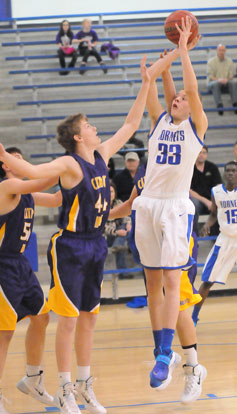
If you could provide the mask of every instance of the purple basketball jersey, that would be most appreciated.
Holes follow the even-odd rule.
[[[29,241],[30,236],[32,232],[34,217],[34,202],[33,198],[31,194],[22,195],[19,203],[15,209],[9,213],[4,215],[0,215],[0,254],[6,253],[23,253]]]
[[[59,228],[80,234],[81,236],[90,234],[95,236],[102,233],[104,227],[108,217],[110,206],[110,185],[107,166],[99,153],[95,150],[95,163],[94,165],[86,161],[77,154],[70,154],[80,165],[84,176],[81,182],[73,188],[68,190],[63,188],[59,181],[63,198],[62,210],[59,216],[58,225]]]

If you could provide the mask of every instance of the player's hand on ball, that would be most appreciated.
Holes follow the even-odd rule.
[[[181,22],[182,20],[182,28],[180,28],[176,23],[176,28],[180,34],[179,44],[179,48],[182,49],[187,49],[187,46],[188,40],[191,34],[191,24],[192,24],[191,20],[187,15],[185,20],[182,16]]]

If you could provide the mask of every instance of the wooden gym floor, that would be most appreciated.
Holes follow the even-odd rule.
[[[94,389],[99,400],[107,408],[108,414],[168,414],[173,413],[196,414],[202,412],[202,414],[236,414],[237,410],[237,312],[236,297],[223,297],[221,298],[209,298],[201,313],[201,319],[197,327],[199,362],[206,366],[208,373],[207,377],[203,384],[203,393],[197,401],[187,406],[182,405],[179,400],[183,389],[183,379],[182,364],[174,372],[172,383],[162,392],[153,391],[149,385],[149,373],[153,365],[153,343],[147,308],[135,310],[122,305],[102,305],[98,320],[95,334],[92,367],[92,373],[97,379],[94,384]],[[51,407],[45,407],[30,397],[20,393],[14,386],[25,372],[24,339],[28,321],[22,321],[18,326],[10,346],[8,357],[2,383],[4,394],[11,404],[6,406],[11,413],[39,413],[57,411]],[[51,321],[48,328],[44,360],[45,382],[49,393],[54,394],[57,388],[57,375],[54,348],[54,342],[56,326],[56,316],[51,313]],[[183,355],[176,336],[173,349]],[[75,358],[72,370],[72,379],[76,377]],[[86,412],[82,406],[82,413]]]

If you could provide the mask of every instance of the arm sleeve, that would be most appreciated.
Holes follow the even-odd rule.
[[[61,40],[59,32],[56,37],[56,42],[57,44],[62,42],[61,41]]]
[[[81,39],[82,38],[81,31],[77,32],[74,36],[74,39]]]
[[[93,41],[93,42],[97,42],[99,40],[98,37],[97,33],[94,31],[92,31]]]

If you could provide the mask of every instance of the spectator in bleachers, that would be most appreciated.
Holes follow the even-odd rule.
[[[206,145],[204,145],[198,156],[195,164],[194,169],[191,185],[190,195],[191,199],[195,206],[195,214],[193,224],[193,229],[199,236],[199,230],[198,225],[199,215],[204,214],[209,214],[211,209],[211,189],[218,184],[222,183],[221,175],[217,166],[213,163],[207,160],[208,154],[208,149]],[[217,225],[214,229],[213,225],[212,231],[212,235],[219,233]]]
[[[108,220],[106,224],[105,223],[104,235],[107,241],[107,245],[112,248],[112,253],[116,254],[115,255],[116,261],[116,269],[127,269],[126,258],[126,251],[128,251],[127,236],[131,226],[131,221],[130,217],[121,218],[112,220]],[[111,183],[110,187],[111,195],[111,208],[113,208],[117,205],[121,204],[123,202],[117,198],[115,183]],[[125,279],[132,278],[134,275],[124,273],[119,274],[119,279]]]
[[[90,19],[84,19],[82,22],[82,30],[81,30],[74,36],[73,43],[79,44],[78,45],[79,53],[83,58],[81,63],[80,72],[83,75],[85,72],[85,67],[89,56],[94,56],[100,65],[104,65],[104,63],[99,53],[96,48],[98,40],[98,36],[96,32],[96,31],[91,29],[91,24],[92,24]],[[103,67],[102,69],[104,73],[107,73],[107,69]]]
[[[135,152],[128,152],[125,157],[125,168],[119,173],[114,177],[114,182],[116,186],[117,190],[117,195],[120,200],[125,201],[129,198],[134,185],[134,181],[133,181],[136,173],[139,167],[140,161],[138,154]]]
[[[108,164],[108,171],[109,177],[112,181],[114,179],[115,173],[115,163],[113,158],[110,158]]]
[[[234,157],[234,161],[237,162],[237,140],[234,144],[233,149]]]
[[[72,30],[71,29],[70,24],[67,20],[63,20],[60,25],[60,29],[56,37],[56,41],[59,47],[58,51],[57,51],[61,68],[66,68],[66,63],[65,58],[67,57],[71,57],[71,60],[68,66],[69,68],[74,67],[77,59],[77,52],[73,46],[72,47],[72,42],[74,35]],[[62,75],[66,75],[70,72],[68,71],[60,71],[59,74]]]
[[[219,115],[223,115],[223,104],[221,94],[222,92],[230,94],[232,103],[234,107],[237,107],[237,78],[234,78],[235,74],[235,69],[234,64],[232,59],[226,56],[226,46],[220,43],[217,47],[217,53],[215,57],[211,58],[208,62],[207,71],[207,75],[208,89],[212,92],[217,108],[221,109],[218,111]],[[237,115],[237,108],[236,108],[235,112]]]
[[[145,150],[143,151],[136,151],[136,149],[139,149],[144,148],[144,144],[143,141],[137,138],[136,137],[136,131],[131,138],[130,138],[126,144],[122,149],[130,149],[138,154],[140,161],[141,164],[145,164],[146,162],[145,154]],[[120,151],[119,150],[119,154],[124,155],[124,153]]]

